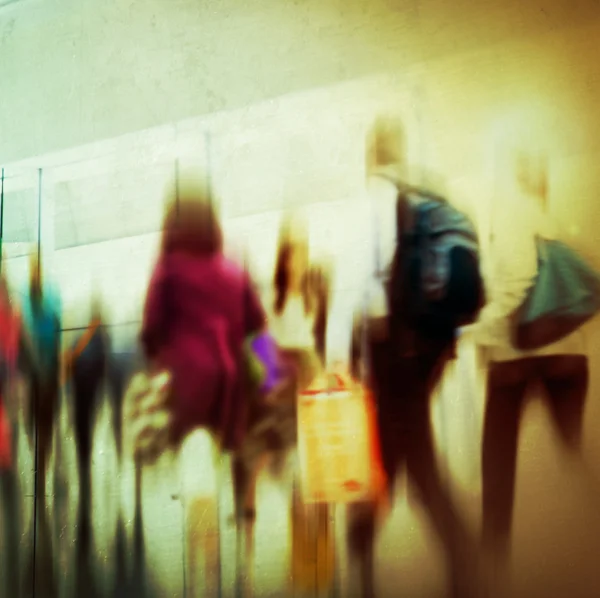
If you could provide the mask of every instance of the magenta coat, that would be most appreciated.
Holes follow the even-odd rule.
[[[262,329],[266,323],[265,313],[246,273],[238,266],[220,254],[208,257],[199,257],[181,253],[172,253],[159,259],[154,271],[147,294],[141,340],[147,357],[162,367],[168,368],[173,375],[173,395],[176,424],[175,429],[177,437],[196,426],[206,426],[218,433],[226,450],[239,447],[245,433],[247,412],[242,385],[243,344],[246,336]]]

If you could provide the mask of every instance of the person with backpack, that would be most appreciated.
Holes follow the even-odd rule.
[[[374,235],[376,261],[375,274],[368,283],[367,304],[356,321],[351,352],[352,370],[358,373],[360,361],[366,367],[367,379],[375,397],[382,458],[388,481],[388,498],[379,504],[389,503],[396,477],[401,467],[405,466],[410,480],[416,487],[433,526],[443,546],[450,572],[451,595],[457,598],[482,596],[480,569],[475,543],[458,513],[438,469],[430,420],[430,399],[447,363],[453,356],[457,328],[475,319],[483,300],[483,287],[479,271],[477,236],[471,223],[442,198],[406,184],[403,124],[392,117],[379,117],[367,137],[367,176],[374,223],[378,230]],[[360,572],[363,597],[374,597],[374,547],[378,505],[358,504],[349,509],[349,551]]]
[[[503,183],[501,198],[492,205],[488,292],[490,300],[480,315],[479,321],[463,330],[463,335],[485,349],[488,368],[482,451],[482,467],[483,547],[491,557],[498,580],[507,580],[513,512],[519,427],[528,390],[535,382],[540,382],[563,445],[573,456],[579,453],[589,378],[588,358],[580,325],[598,311],[600,304],[600,278],[569,248],[556,240],[556,227],[547,210],[548,200],[547,160],[543,152],[529,149],[531,141],[521,146],[514,136],[501,153],[499,180]]]

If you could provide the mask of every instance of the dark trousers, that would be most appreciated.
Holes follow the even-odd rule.
[[[19,370],[23,372],[29,382],[28,411],[28,432],[30,440],[35,447],[37,443],[38,475],[37,483],[39,491],[43,501],[45,501],[45,492],[46,470],[52,442],[54,430],[59,404],[59,365],[58,358],[40,368],[36,357],[32,352],[37,351],[26,340],[23,332],[20,337],[19,362]]]
[[[37,513],[35,532],[35,541],[27,547],[28,554],[24,572],[23,587],[37,595],[43,592],[45,596],[53,597],[57,595],[57,588],[53,565],[53,554],[51,537],[52,531],[46,508],[46,478],[55,425],[59,409],[59,390],[58,363],[53,367],[48,367],[43,371],[31,368],[29,375],[29,404],[30,432],[36,447],[37,465],[36,476],[37,498],[33,503]]]
[[[35,434],[35,424],[37,424],[37,442],[38,478],[37,483],[39,496],[45,503],[45,489],[47,469],[51,450],[54,431],[59,405],[59,390],[58,367],[43,373],[35,372],[30,378],[30,393],[29,397],[30,403],[29,409],[30,417],[30,427],[33,434]]]
[[[486,547],[507,554],[512,524],[519,427],[525,399],[530,385],[536,382],[541,384],[560,438],[569,450],[577,451],[580,445],[584,410],[588,387],[588,361],[585,355],[557,355],[553,356],[541,356],[491,364],[488,375],[482,456],[483,504],[483,540]]]
[[[79,521],[80,539],[84,548],[89,548],[89,536],[91,529],[91,464],[93,435],[96,417],[98,398],[104,378],[104,362],[100,359],[98,362],[86,363],[84,367],[75,367],[72,378],[74,405],[74,433],[76,448],[80,486]]]
[[[388,479],[390,494],[397,474],[405,466],[409,480],[415,486],[421,501],[443,546],[450,573],[453,596],[476,596],[477,574],[475,544],[462,521],[444,484],[438,468],[433,434],[430,419],[430,397],[453,351],[452,343],[438,343],[428,352],[409,357],[394,358],[393,346],[387,341],[370,342],[371,382],[377,402],[378,424],[383,462]],[[373,547],[375,536],[376,513],[373,505],[358,505],[351,508],[349,514],[349,548],[352,556],[365,568],[373,568]],[[371,572],[363,575],[363,595],[373,595]]]

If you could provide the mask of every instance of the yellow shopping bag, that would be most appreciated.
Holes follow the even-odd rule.
[[[345,375],[335,374],[322,379],[300,394],[298,404],[298,450],[303,501],[307,503],[346,503],[378,499],[385,486],[385,477],[380,454],[373,401],[365,387]]]

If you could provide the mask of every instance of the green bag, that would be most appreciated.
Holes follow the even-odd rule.
[[[524,302],[515,314],[515,325],[513,329],[513,345],[520,350],[534,350],[561,340],[576,330],[600,311],[600,275],[580,256],[566,245],[558,241],[538,238],[538,273],[535,283]]]

